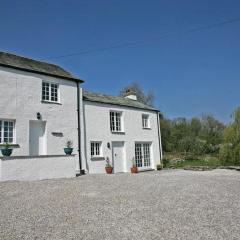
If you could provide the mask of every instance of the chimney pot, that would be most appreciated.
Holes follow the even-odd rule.
[[[129,99],[134,100],[136,101],[137,99],[136,92],[130,89],[129,89],[125,91],[124,96],[124,97]]]

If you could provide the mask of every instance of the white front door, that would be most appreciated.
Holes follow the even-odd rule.
[[[46,122],[37,120],[34,120],[29,122],[29,155],[33,156],[42,155],[46,155]]]
[[[135,143],[135,157],[136,165],[139,169],[150,168],[151,164],[151,155],[150,148],[151,144],[149,143]]]
[[[112,142],[112,146],[113,162],[113,167],[114,173],[123,172],[124,172],[125,157],[124,156],[124,142]]]

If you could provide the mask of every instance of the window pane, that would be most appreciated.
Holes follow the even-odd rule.
[[[148,125],[149,122],[149,118],[148,115],[142,115],[142,124],[143,128],[148,128],[149,127],[149,123]]]
[[[95,148],[96,150],[95,155],[98,156],[100,155],[100,152],[99,143],[95,143]]]
[[[111,131],[115,131],[115,116],[114,112],[110,112],[110,125]]]
[[[150,145],[148,144],[143,144],[143,152],[144,162],[144,166],[150,166]]]
[[[101,142],[91,142],[91,156],[100,156],[101,155],[100,152]]]
[[[135,144],[135,158],[136,166],[138,167],[142,167],[142,155],[141,148],[141,144]]]
[[[49,83],[43,82],[42,83],[42,100],[49,100]]]
[[[56,84],[51,84],[51,101],[58,102],[58,85]]]
[[[14,123],[10,121],[3,121],[3,142],[5,142],[12,143],[13,141],[13,125]],[[1,124],[1,130],[2,128],[2,122]],[[1,131],[1,136],[2,134],[2,129]]]
[[[91,143],[91,156],[94,156],[94,143]]]
[[[121,113],[117,112],[110,112],[110,125],[111,131],[121,131]]]
[[[121,131],[121,122],[120,113],[116,113],[116,131]]]

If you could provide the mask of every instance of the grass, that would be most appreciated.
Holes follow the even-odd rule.
[[[191,159],[185,156],[180,153],[175,154],[173,153],[168,153],[164,155],[164,167],[168,168],[169,167],[179,168],[183,168],[187,166],[191,166],[195,167],[200,166],[205,166],[215,168],[221,166],[222,166],[221,162],[218,157],[214,156],[204,155],[206,156],[191,156]]]

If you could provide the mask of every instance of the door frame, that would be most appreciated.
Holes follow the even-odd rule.
[[[114,158],[114,143],[121,143],[122,145],[122,155],[123,163],[122,167],[123,171],[121,172],[126,172],[126,157],[125,146],[125,142],[123,141],[113,141],[111,142],[112,150],[112,159],[113,173],[121,173],[119,172],[115,172],[114,163],[115,163]]]
[[[42,146],[42,153],[38,153],[37,156],[46,155],[47,155],[47,121],[37,120],[29,120],[29,154],[31,157],[30,151],[31,153],[31,123],[41,123],[44,127],[44,131],[43,136],[41,140],[43,141]],[[34,156],[33,154],[32,156]],[[40,152],[40,149],[39,150]]]

